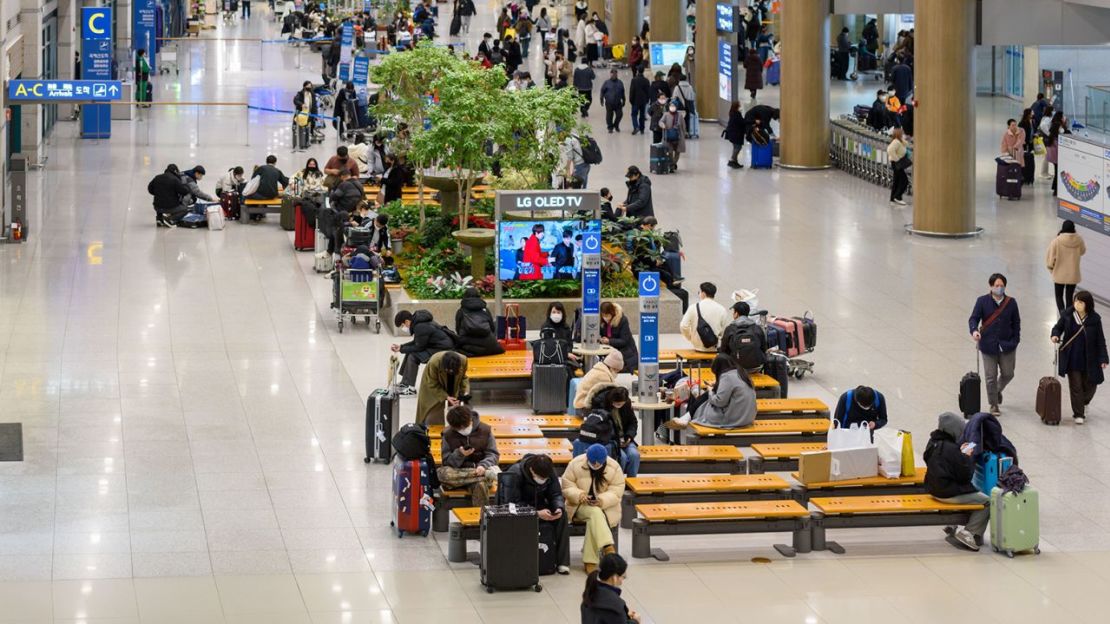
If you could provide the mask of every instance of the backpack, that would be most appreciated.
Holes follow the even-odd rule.
[[[551,329],[546,331],[541,331],[541,335],[540,339],[533,342],[533,365],[565,365],[567,362],[567,346],[564,341],[557,339]]]
[[[600,410],[590,411],[584,418],[579,428],[578,441],[584,444],[590,445],[595,443],[607,446],[612,442],[612,427],[609,414]]]
[[[697,321],[696,326],[696,331],[699,338],[705,348],[712,348],[717,346],[719,338],[713,329],[703,317],[700,311],[700,304],[696,304]]]
[[[438,325],[438,326],[448,338],[452,343],[453,347],[457,348],[460,344],[461,340],[459,334],[452,329],[448,327],[442,325]]]
[[[738,325],[734,332],[730,333],[729,343],[723,347],[738,360],[739,365],[748,370],[756,369],[765,363],[765,355],[759,344],[759,337],[758,332],[762,331],[760,327],[753,323]]]
[[[417,461],[425,458],[431,451],[431,442],[427,428],[422,424],[410,423],[402,426],[393,437],[391,442],[396,455],[408,461]]]
[[[596,141],[592,137],[586,136],[580,138],[581,152],[581,157],[586,164],[593,165],[597,165],[602,163],[603,157],[600,149]]]
[[[460,329],[463,336],[475,338],[481,338],[490,334],[489,326],[482,315],[472,312],[464,312],[460,325]]]
[[[503,56],[502,52],[500,48],[491,50],[490,57],[490,61],[493,65],[497,65],[503,63]]]

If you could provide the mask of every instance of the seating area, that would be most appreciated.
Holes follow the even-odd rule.
[[[477,541],[480,537],[480,507],[462,507],[450,510],[453,517],[449,524],[448,531],[448,550],[447,559],[451,562],[463,562],[475,560],[477,553],[469,553],[467,549],[467,541]],[[581,522],[572,522],[569,527],[569,536],[574,537],[582,537],[585,533],[585,524]],[[614,527],[613,532],[614,547],[619,550],[619,527]]]
[[[829,418],[758,418],[748,427],[732,429],[723,429],[704,426],[693,423],[682,431],[682,444],[703,445],[729,444],[745,447],[760,443],[785,443],[802,441],[806,442],[823,441],[827,438],[830,422]]]
[[[278,197],[271,199],[246,199],[241,203],[240,214],[241,220],[248,220],[252,215],[280,214],[282,203],[282,197]]]

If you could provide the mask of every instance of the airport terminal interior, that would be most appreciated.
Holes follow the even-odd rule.
[[[449,561],[450,532],[396,536],[392,467],[365,461],[367,397],[388,383],[390,346],[407,341],[383,314],[381,334],[362,323],[337,327],[331,277],[314,269],[315,253],[296,251],[277,216],[227,222],[222,230],[156,227],[148,183],[170,165],[208,170],[200,186],[206,193],[230,167],[261,165],[268,154],[290,176],[311,156],[323,163],[344,143],[327,120],[321,142],[293,151],[292,98],[304,81],[321,82],[322,55],[309,44],[292,44],[266,0],[254,0],[249,19],[210,7],[199,32],[165,41],[151,80],[153,106],[123,108],[131,118],[112,120],[110,138],[86,138],[70,104],[17,103],[5,85],[6,146],[20,133],[29,172],[5,168],[4,225],[20,204],[23,241],[0,245],[0,424],[21,424],[0,437],[0,454],[19,446],[22,456],[0,460],[0,624],[307,623],[557,623],[582,621],[583,537],[571,537],[570,573],[541,576],[542,591],[486,591],[480,581],[476,532],[468,544],[472,561]],[[1023,317],[1015,371],[997,417],[1039,499],[1039,552],[1005,556],[986,545],[977,553],[953,544],[936,521],[827,530],[844,553],[815,549],[787,558],[772,546],[792,541],[790,531],[653,536],[670,560],[633,556],[633,530],[621,528],[617,550],[629,564],[620,594],[642,623],[1105,622],[1101,592],[1110,579],[1110,396],[1100,389],[1079,426],[1072,417],[1067,380],[1063,380],[1063,423],[1045,427],[1037,413],[1038,381],[1054,372],[1052,329],[1059,317],[1045,251],[1061,229],[1061,207],[1036,155],[1036,180],[1011,201],[996,192],[1002,134],[1047,85],[1056,93],[1075,138],[1106,145],[1091,97],[1106,80],[1110,46],[971,45],[962,95],[972,114],[941,128],[920,108],[938,99],[919,92],[918,129],[929,123],[931,186],[963,185],[967,197],[916,186],[903,205],[890,202],[890,189],[837,166],[806,164],[807,144],[828,147],[828,119],[851,115],[887,86],[880,64],[846,80],[825,77],[841,26],[857,41],[869,17],[879,18],[885,51],[894,47],[897,31],[914,29],[913,3],[895,2],[907,15],[827,15],[827,2],[780,0],[767,19],[776,38],[789,37],[790,10],[818,12],[818,64],[808,70],[829,100],[789,94],[790,52],[803,46],[783,41],[784,82],[748,95],[741,64],[732,78],[743,111],[758,103],[781,108],[781,157],[771,169],[752,168],[749,145],[734,169],[721,124],[702,106],[699,138],[688,138],[674,174],[655,174],[650,164],[651,138],[632,133],[628,106],[619,132],[608,132],[599,92],[610,70],[601,58],[587,122],[605,159],[590,172],[586,190],[613,189],[616,205],[624,201],[626,169],[635,164],[651,181],[658,228],[682,232],[684,286],[695,304],[700,282],[713,282],[726,308],[737,290],[757,291],[758,306],[784,318],[811,313],[821,329],[811,372],[789,382],[789,398],[813,398],[832,408],[843,392],[864,384],[884,394],[890,428],[911,432],[917,467],[941,413],[959,411],[960,378],[980,365],[967,317],[994,273],[1002,273]],[[51,75],[81,50],[80,8],[105,6],[130,33],[131,10],[145,2],[4,0],[4,78],[73,77],[72,67]],[[435,43],[475,54],[484,32],[495,32],[501,2],[478,0],[469,33],[449,35],[454,3],[439,3]],[[1102,227],[1079,223],[1087,248],[1080,289],[1091,289],[1099,308],[1110,298],[1110,244]],[[476,391],[470,405],[481,415],[509,419],[533,414],[529,392]],[[969,238],[907,234],[926,214],[963,211],[982,232]],[[918,18],[917,63],[945,41]],[[674,322],[659,326],[660,350],[691,349]],[[1095,31],[1110,23],[1096,1],[1077,12]],[[115,41],[121,80],[132,81],[130,43]],[[543,89],[544,60],[535,42],[524,65]],[[76,31],[51,55],[36,56],[62,28]],[[418,397],[401,396],[400,424],[414,421]],[[917,0],[949,6],[959,16],[964,0]],[[793,482],[796,465],[766,473]],[[672,1],[684,34],[688,6]],[[573,3],[550,9],[572,22]],[[528,339],[537,338],[542,316],[530,319]],[[1099,212],[1075,207],[1077,222]],[[945,154],[965,168],[955,177]],[[925,67],[920,80],[943,80]],[[626,89],[632,73],[618,62]],[[1056,11],[1069,2],[1041,0]],[[639,314],[633,297],[624,313]]]

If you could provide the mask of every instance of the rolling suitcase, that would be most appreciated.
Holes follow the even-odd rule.
[[[293,246],[296,251],[313,251],[316,245],[315,236],[315,228],[310,226],[308,219],[304,216],[303,205],[299,203],[295,206],[295,233]]]
[[[751,168],[756,169],[771,169],[773,165],[774,149],[773,140],[763,145],[752,143],[751,152]]]
[[[978,351],[976,351],[976,371],[966,373],[962,378],[959,385],[958,403],[962,414],[966,417],[968,417],[981,411],[981,379],[979,371],[979,358]]]
[[[480,579],[487,592],[491,593],[495,590],[531,588],[538,592],[542,590],[538,576],[539,537],[538,519],[535,509],[529,506],[507,505],[489,505],[483,508],[480,521]]]
[[[1000,197],[1006,198],[1012,200],[1017,200],[1021,199],[1022,192],[1023,170],[1023,165],[1012,159],[999,157],[995,159],[997,164],[996,181],[996,194]]]
[[[802,317],[793,317],[796,322],[801,324],[803,344],[801,349],[805,352],[810,352],[815,350],[816,344],[816,333],[817,331],[816,324],[811,312],[807,311]]]
[[[1013,465],[1013,458],[988,451],[981,454],[976,464],[972,480],[972,484],[981,492],[989,495],[993,489],[997,486],[1000,476]]]
[[[772,61],[766,72],[766,82],[774,87],[779,84],[781,80],[781,61],[777,60]]]
[[[1027,185],[1031,185],[1034,183],[1035,173],[1035,159],[1033,151],[1031,149],[1025,151],[1023,157],[1024,157],[1023,176],[1023,184]]]
[[[804,351],[804,331],[801,321],[792,318],[778,317],[771,320],[770,323],[786,333],[787,337],[787,346],[783,353],[788,357],[796,357]]]
[[[431,496],[430,469],[428,462],[424,460],[405,460],[399,457],[393,463],[393,520],[390,525],[396,529],[399,538],[406,533],[428,536],[431,525],[431,517],[434,506]]]
[[[315,252],[314,259],[314,270],[318,273],[325,273],[329,272],[335,267],[332,258],[332,254],[328,252],[328,240],[321,230],[316,228],[314,236],[315,243],[314,248]]]
[[[1001,488],[996,487],[991,490],[991,504],[990,525],[992,549],[996,552],[1003,552],[1011,559],[1017,552],[1030,551],[1040,555],[1039,542],[1039,495],[1036,489],[1027,484],[1021,492],[1008,492],[1004,494]]]
[[[1040,378],[1035,403],[1035,409],[1043,424],[1053,426],[1059,425],[1061,421],[1062,405],[1062,387],[1060,381],[1053,375]],[[1054,359],[1054,373],[1057,369],[1058,350],[1057,355]]]
[[[224,214],[225,219],[230,220],[238,220],[240,215],[240,203],[239,194],[234,191],[224,191],[220,196],[220,204]]]
[[[532,368],[532,391],[531,395],[533,412],[537,414],[565,414],[567,406],[567,388],[569,376],[567,366],[560,364],[535,364]]]
[[[768,353],[766,357],[766,362],[764,365],[764,372],[775,379],[779,384],[779,398],[788,398],[788,393],[790,376],[789,371],[788,358],[780,353]]]
[[[393,452],[391,441],[398,431],[399,423],[399,398],[396,392],[394,383],[398,364],[396,356],[390,358],[389,367],[389,378],[386,388],[380,388],[373,391],[367,401],[365,423],[365,462],[389,463]]]
[[[546,576],[556,573],[558,565],[558,545],[555,538],[555,529],[553,523],[544,523],[539,525],[538,536],[538,572],[539,576]]]
[[[223,212],[220,206],[214,204],[208,206],[206,209],[206,214],[208,229],[214,231],[223,230],[225,222]]]
[[[665,143],[656,143],[651,145],[650,150],[650,157],[649,168],[651,173],[662,175],[673,173],[676,169],[673,152],[670,146]]]
[[[292,231],[295,229],[295,212],[296,206],[299,202],[299,198],[287,195],[282,197],[280,213],[280,225],[283,230]]]

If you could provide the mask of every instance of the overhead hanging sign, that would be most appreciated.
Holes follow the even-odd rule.
[[[108,101],[121,99],[122,90],[121,82],[112,80],[13,80],[8,82],[8,100],[15,101],[61,102],[99,100]]]

